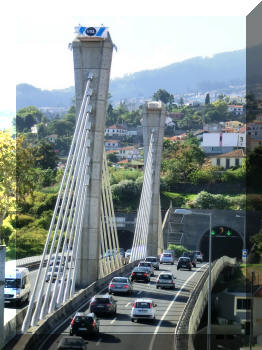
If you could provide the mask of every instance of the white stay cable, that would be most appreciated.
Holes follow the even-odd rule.
[[[52,234],[52,229],[54,225],[56,219],[56,215],[59,207],[64,188],[64,184],[68,175],[68,169],[71,163],[71,159],[76,145],[79,132],[82,126],[82,122],[83,122],[81,117],[83,113],[87,98],[91,80],[92,80],[93,76],[92,74],[89,74],[87,83],[82,104],[80,109],[79,116],[77,120],[75,130],[72,141],[67,161],[59,191],[54,211],[52,218],[43,253],[35,283],[25,318],[22,327],[22,334],[26,331],[31,324],[31,320],[33,311],[34,304],[36,299],[36,293],[40,280],[41,275],[42,277],[42,271],[46,257],[50,239]],[[38,297],[37,300],[41,302],[42,297]],[[52,257],[49,254],[48,263]]]

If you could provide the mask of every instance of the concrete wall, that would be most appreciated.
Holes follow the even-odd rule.
[[[110,75],[113,45],[109,35],[106,40],[90,41],[88,38],[84,41],[76,39],[72,42],[74,61],[75,89],[76,95],[76,109],[78,114],[81,105],[86,84],[89,73],[93,73],[94,77],[91,83],[93,94],[91,98],[92,112],[90,116],[91,125],[90,136],[90,147],[89,151],[90,163],[89,173],[90,179],[85,207],[83,229],[81,243],[81,251],[77,262],[79,267],[76,283],[77,287],[81,288],[97,280],[98,276],[98,264],[100,240],[100,236],[99,232],[100,228],[102,171],[102,158],[104,146],[104,137],[106,108]]]
[[[6,251],[6,247],[2,245],[0,245],[0,334],[3,334],[4,318],[4,293],[5,275],[5,263]],[[3,345],[3,338],[4,337],[0,336],[0,349],[2,349]]]
[[[147,254],[155,256],[158,254],[158,248],[162,245],[162,241],[159,241],[161,237],[160,232],[162,229],[162,225],[160,213],[160,171],[162,155],[162,150],[165,121],[165,106],[160,102],[148,102],[143,107],[143,129],[144,151],[144,161],[146,165],[147,155],[152,131],[154,130],[153,155],[153,189],[149,226],[149,232],[147,246]]]

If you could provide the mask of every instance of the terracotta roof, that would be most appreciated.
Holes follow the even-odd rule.
[[[213,156],[210,158],[245,158],[245,154],[243,150],[241,149],[238,149],[234,150],[234,151],[219,155]]]
[[[117,153],[119,153],[119,150],[110,150],[106,152],[106,154]]]
[[[118,164],[127,164],[128,163],[128,159],[124,159],[124,160],[118,162]]]
[[[228,107],[242,108],[243,108],[243,105],[228,105]]]
[[[128,146],[120,148],[120,150],[130,150],[137,149],[133,146]]]
[[[121,125],[118,125],[114,124],[116,125],[112,125],[106,128],[109,129],[122,129],[126,130],[126,128],[125,127]]]

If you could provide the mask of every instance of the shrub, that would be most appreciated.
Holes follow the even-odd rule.
[[[30,213],[40,216],[44,211],[53,210],[55,206],[57,197],[57,193],[54,194],[52,193],[48,194],[43,194],[43,197],[41,198],[45,198],[41,201],[40,200],[39,202],[37,197],[36,199],[33,206],[30,210]]]
[[[28,225],[34,221],[34,218],[31,216],[23,214],[17,214],[19,215],[15,215],[10,221],[11,225],[15,228],[21,228]]]
[[[168,250],[173,250],[174,252],[175,257],[178,258],[183,255],[184,252],[189,252],[189,250],[183,246],[182,245],[178,245],[170,244],[169,243]]]
[[[191,208],[210,209],[230,209],[232,203],[230,197],[225,196],[220,194],[214,195],[205,191],[201,191],[193,201],[187,203]]]
[[[262,195],[260,194],[247,194],[246,200],[247,210],[254,210],[261,211],[262,209]]]
[[[1,240],[0,241],[4,243],[6,245],[8,245],[10,236],[15,230],[11,223],[10,222],[9,218],[6,218],[3,223],[0,227],[0,236]]]

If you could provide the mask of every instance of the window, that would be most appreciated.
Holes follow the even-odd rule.
[[[226,168],[228,169],[230,166],[230,159],[227,158],[226,161]]]
[[[238,167],[240,163],[239,164],[239,159],[237,157],[235,160],[235,166],[237,166]]]
[[[251,308],[251,299],[243,298],[238,298],[237,301],[237,310],[250,310]]]
[[[216,165],[219,166],[220,166],[220,158],[217,158],[216,161]]]

